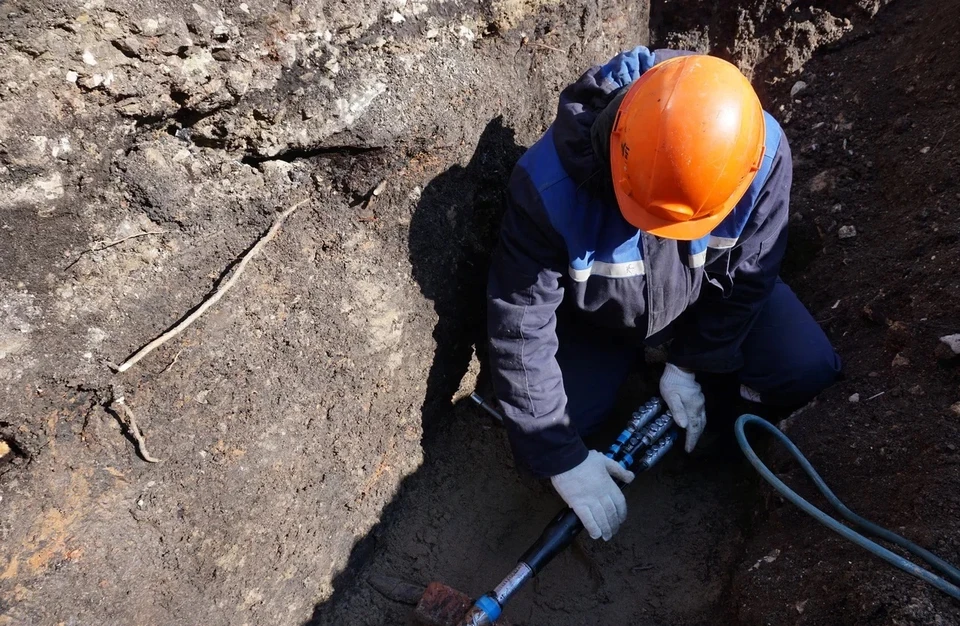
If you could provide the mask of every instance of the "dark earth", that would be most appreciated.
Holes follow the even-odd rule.
[[[548,488],[517,475],[501,428],[465,399],[475,387],[489,396],[483,367],[484,281],[510,168],[550,122],[559,90],[586,68],[636,44],[696,48],[737,61],[789,134],[795,161],[790,250],[784,275],[829,334],[846,363],[846,378],[782,425],[851,508],[956,562],[960,560],[960,382],[956,361],[938,338],[960,332],[958,242],[960,107],[960,5],[949,0],[669,1],[553,4],[538,0],[245,3],[4,1],[0,6],[0,596],[0,625],[91,624],[407,624],[411,608],[382,595],[371,582],[390,577],[421,585],[437,579],[474,596],[496,583],[561,504]],[[629,488],[630,520],[611,543],[582,541],[561,556],[507,610],[514,624],[960,625],[958,603],[843,541],[772,494],[722,435],[705,455],[674,455]],[[110,369],[186,315],[217,287],[283,208],[308,200],[248,267],[233,290],[191,327],[122,375]],[[135,413],[156,464],[143,460],[115,402],[121,393]],[[796,467],[759,437],[764,455],[789,483],[813,497]],[[623,413],[654,390],[654,362],[623,391]]]

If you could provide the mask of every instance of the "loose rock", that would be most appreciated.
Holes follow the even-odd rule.
[[[123,52],[128,55],[138,57],[141,55],[143,47],[139,40],[134,37],[125,37],[114,42],[114,45]]]
[[[151,37],[156,36],[159,32],[159,23],[157,19],[145,18],[139,22],[138,27],[141,34],[147,37]]]
[[[838,230],[838,235],[840,239],[846,239],[853,238],[857,236],[857,232],[855,227],[851,225],[843,225]]]
[[[834,171],[828,169],[819,173],[812,178],[809,185],[810,191],[815,193],[833,190],[836,184],[836,175]]]
[[[952,355],[960,355],[960,334],[949,335],[940,337],[941,346],[943,345],[949,349]]]
[[[949,335],[940,338],[940,342],[936,346],[934,350],[935,357],[939,360],[945,362],[955,361],[960,361],[960,335]]]
[[[86,75],[80,78],[77,82],[82,87],[89,90],[95,89],[105,82],[102,74],[94,74],[92,75]]]

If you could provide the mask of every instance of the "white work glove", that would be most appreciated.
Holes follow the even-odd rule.
[[[585,460],[575,467],[551,478],[552,485],[560,496],[577,515],[591,538],[595,539],[602,537],[606,542],[617,532],[621,523],[626,519],[627,509],[624,495],[614,481],[614,477],[627,484],[633,480],[634,474],[599,452],[591,450]]]
[[[705,398],[693,372],[668,363],[660,380],[659,384],[661,396],[667,405],[677,425],[686,430],[685,450],[689,453],[694,449],[706,425]]]

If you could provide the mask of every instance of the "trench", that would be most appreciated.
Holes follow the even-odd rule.
[[[611,543],[583,540],[561,555],[510,604],[506,616],[515,624],[609,624],[627,621],[648,624],[707,624],[729,613],[729,589],[749,523],[746,510],[756,498],[756,484],[732,449],[695,460],[674,456],[653,471],[639,477],[628,490],[629,519]],[[513,568],[516,559],[564,504],[545,485],[518,478],[502,429],[465,399],[456,405],[443,423],[425,441],[426,465],[404,487],[403,494],[364,548],[366,558],[353,564],[356,569],[340,575],[343,591],[319,608],[311,624],[406,624],[411,610],[377,591],[378,579],[397,579],[419,585],[438,580],[475,597],[489,589]]]
[[[591,64],[638,43],[712,52],[740,63],[792,141],[795,169],[790,248],[783,273],[848,362],[848,375],[789,433],[853,508],[957,559],[960,541],[943,528],[960,513],[955,396],[957,362],[929,357],[938,332],[958,332],[960,318],[941,305],[956,294],[956,224],[957,73],[946,43],[956,44],[956,9],[943,0],[891,4],[887,0],[611,2],[437,3],[422,15],[360,23],[349,2],[330,5],[346,93],[376,65],[391,84],[365,112],[331,136],[306,123],[348,106],[291,70],[273,87],[234,98],[208,113],[145,108],[129,134],[90,154],[117,154],[99,186],[81,176],[76,207],[37,228],[31,207],[12,210],[0,255],[54,319],[19,387],[9,386],[13,418],[0,419],[0,440],[10,448],[0,465],[5,516],[0,528],[13,556],[0,562],[0,623],[76,623],[376,625],[410,623],[411,607],[384,591],[386,580],[421,586],[437,580],[474,597],[498,582],[562,504],[547,485],[520,476],[501,427],[468,400],[473,389],[490,398],[484,343],[486,274],[512,166],[552,119],[558,92]],[[695,457],[675,453],[628,488],[629,519],[612,542],[580,540],[513,600],[505,614],[515,625],[650,624],[960,624],[959,609],[831,539],[764,489],[728,437]],[[151,443],[169,462],[147,468],[89,394],[112,380],[94,365],[73,366],[77,353],[116,360],[193,307],[219,273],[268,226],[275,208],[305,193],[312,198],[222,306],[132,374],[129,389]],[[62,259],[76,254],[86,236],[132,216],[170,225],[162,273],[145,238],[77,264],[85,272],[61,276]],[[613,423],[654,393],[659,366],[639,362],[621,396]],[[79,314],[59,301],[47,276],[102,298]],[[276,43],[251,16],[237,45]],[[0,164],[19,177],[13,139],[0,149]],[[95,349],[82,343],[90,329],[110,337]],[[475,18],[481,26],[466,40],[459,26]],[[431,35],[426,19],[454,20]],[[856,225],[857,237],[840,239],[839,227]],[[284,148],[264,151],[264,133]],[[91,162],[76,149],[80,172]]]
[[[409,230],[408,243],[413,275],[425,297],[433,302],[438,319],[433,335],[435,347],[422,409],[424,464],[403,482],[397,496],[382,510],[374,527],[357,540],[344,566],[334,578],[330,597],[318,605],[307,625],[408,624],[412,607],[383,592],[384,581],[399,581],[420,587],[437,580],[474,597],[488,590],[515,566],[516,559],[563,505],[547,484],[522,476],[514,465],[503,428],[477,408],[467,397],[474,389],[491,398],[485,363],[484,282],[511,169],[525,149],[501,117],[488,122],[466,166],[455,166],[431,180],[423,190]],[[581,540],[555,560],[539,578],[512,601],[506,615],[515,624],[570,626],[588,623],[707,624],[732,615],[731,590],[755,516],[758,482],[727,432],[704,454],[692,458],[677,453],[629,487],[627,499],[631,517],[612,542]],[[635,371],[622,391],[612,425],[655,392],[659,365],[647,366],[640,354]],[[452,227],[446,218],[453,198],[466,199],[454,206],[467,219]],[[653,25],[663,40],[675,40],[677,34],[660,20]],[[458,242],[459,247],[437,246],[438,241]],[[335,176],[350,177],[347,171],[334,170]]]
[[[335,582],[333,596],[318,606],[309,624],[408,624],[410,608],[383,591],[384,581],[401,581],[420,586],[437,580],[474,597],[488,590],[513,568],[517,558],[562,505],[549,486],[518,476],[502,428],[464,397],[475,387],[489,397],[483,369],[483,319],[469,314],[482,306],[482,280],[473,279],[441,306],[434,368],[443,378],[425,402],[424,466],[409,480]],[[770,510],[778,510],[730,438],[721,437],[707,454],[691,458],[676,453],[651,473],[640,476],[627,492],[630,518],[612,542],[580,541],[554,561],[539,578],[512,601],[505,616],[516,624],[551,624],[557,626],[622,623],[692,625],[726,623],[761,623],[766,606],[778,606],[775,591],[772,598],[743,582],[761,563],[774,561],[784,536],[770,542]],[[783,271],[798,283],[799,292],[819,306],[840,293],[823,288],[809,274],[824,254],[823,232],[800,222]],[[764,101],[791,104],[793,79],[778,74],[783,62],[794,53],[774,49],[755,66]],[[505,185],[510,161],[521,153],[521,146],[481,141],[471,162],[498,162],[500,178],[487,174],[481,185]],[[624,417],[656,388],[652,369],[641,363],[621,397],[619,416]],[[718,11],[707,21],[716,28],[710,46],[729,57],[738,56],[731,16]],[[652,27],[660,40],[676,42],[690,36],[673,25],[689,16],[655,5]],[[807,145],[799,158],[797,203],[806,215],[817,198],[808,191],[810,177],[819,171]],[[842,43],[826,46],[832,56],[872,38],[877,32],[859,24]],[[791,623],[803,613],[806,602],[785,608],[778,623]],[[466,262],[472,272],[485,268],[485,245]],[[468,165],[464,186],[478,186]],[[739,605],[757,595],[756,606]],[[791,127],[787,134],[805,140]],[[812,9],[805,5],[794,8],[800,13]],[[460,265],[458,280],[468,275]],[[827,323],[834,318],[817,312]],[[810,119],[801,109],[796,116]],[[756,542],[758,533],[768,540]]]

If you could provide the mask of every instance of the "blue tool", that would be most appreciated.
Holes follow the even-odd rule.
[[[539,537],[520,558],[517,566],[494,590],[480,597],[460,622],[460,626],[490,626],[499,618],[507,602],[528,581],[540,573],[551,560],[570,545],[583,528],[582,524],[571,508],[565,508],[547,525]],[[606,456],[619,462],[621,466],[637,473],[650,469],[670,450],[678,438],[679,430],[661,399],[653,398],[640,407],[632,416],[625,428],[611,445]],[[503,422],[503,417],[474,393],[471,398],[488,412]],[[622,488],[624,484],[617,481]]]

